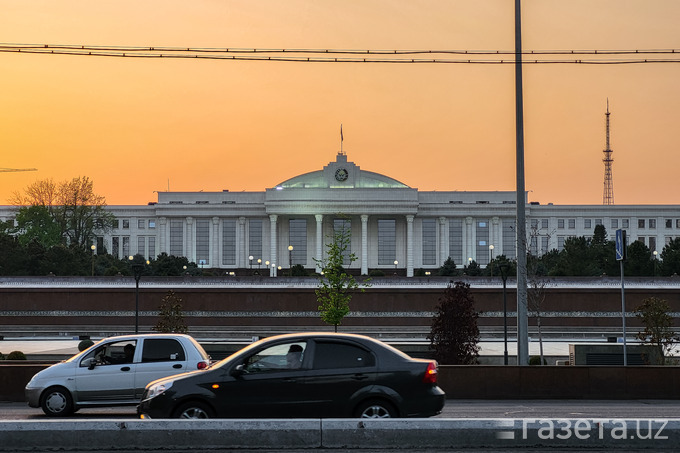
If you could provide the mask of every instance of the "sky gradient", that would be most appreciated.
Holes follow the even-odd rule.
[[[37,179],[64,180],[87,175],[110,205],[141,204],[157,200],[154,191],[261,191],[302,173],[318,170],[334,159],[340,148],[340,124],[348,157],[363,169],[385,174],[419,190],[515,190],[515,126],[514,71],[513,65],[321,63],[120,58],[0,53],[0,143],[3,168],[39,168],[37,172],[0,173],[0,204]],[[514,46],[514,0],[285,0],[104,1],[0,0],[1,43],[255,48],[512,50]],[[610,101],[615,204],[680,204],[680,192],[675,185],[680,164],[677,127],[680,117],[680,63],[624,65],[524,65],[524,82],[526,186],[530,201],[560,204],[602,204],[603,193],[606,102]],[[680,49],[680,2],[676,0],[523,0],[523,49],[528,50],[593,50]]]

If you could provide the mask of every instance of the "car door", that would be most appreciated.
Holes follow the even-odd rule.
[[[116,341],[105,342],[82,358],[76,367],[75,380],[76,398],[78,402],[103,403],[110,401],[133,401],[134,396],[135,360],[137,340]]]
[[[135,399],[141,399],[142,395],[147,384],[153,380],[188,371],[187,353],[181,342],[174,338],[145,338],[142,342],[142,352],[140,358],[140,362],[136,365],[134,381],[134,395]]]
[[[217,403],[220,407],[219,412],[226,417],[253,418],[306,417],[308,405],[304,381],[307,341],[289,341],[266,346],[259,350],[254,351],[233,366],[223,385],[214,390]],[[239,370],[234,369],[239,365]]]
[[[377,373],[377,367],[375,355],[368,349],[356,343],[344,340],[324,339],[314,341],[312,365],[306,375],[305,386],[315,411],[314,417],[345,417],[352,416],[352,411],[359,395],[369,390],[375,382]]]

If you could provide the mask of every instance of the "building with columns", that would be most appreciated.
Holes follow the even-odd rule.
[[[504,255],[512,259],[517,255],[515,238],[516,204],[514,192],[419,191],[385,175],[361,169],[342,152],[320,170],[296,176],[262,192],[159,192],[157,202],[144,206],[108,206],[117,220],[113,230],[97,238],[97,248],[122,258],[136,253],[151,259],[162,253],[186,257],[201,267],[222,269],[226,272],[252,268],[276,277],[278,271],[299,264],[310,270],[319,268],[318,259],[323,259],[326,244],[335,231],[346,227],[351,233],[350,251],[358,258],[349,267],[364,275],[373,269],[394,270],[411,277],[416,269],[435,270],[450,256],[459,267],[473,261],[484,267],[493,257]],[[566,238],[573,236],[592,236],[596,225],[603,224],[611,238],[619,228],[627,230],[629,241],[638,240],[659,253],[670,239],[680,236],[680,208],[676,205],[562,205],[527,203],[526,210],[528,245],[532,253],[539,255],[553,249],[561,249]]]

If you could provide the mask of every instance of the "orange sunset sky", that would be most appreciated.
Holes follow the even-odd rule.
[[[145,204],[158,198],[154,191],[262,191],[299,174],[323,168],[340,150],[340,124],[344,133],[344,152],[363,169],[385,174],[419,190],[515,190],[515,129],[514,70],[513,65],[321,63],[124,58],[0,53],[0,168],[39,168],[37,172],[0,173],[0,204],[38,178],[59,181],[87,175],[110,205]],[[89,45],[315,49],[514,50],[514,0],[421,0],[158,0],[0,0],[0,43]],[[606,101],[610,102],[615,204],[680,204],[679,169],[680,62],[664,64],[610,65],[545,64],[524,66],[526,188],[531,201],[560,204],[601,204],[603,191]],[[523,49],[528,50],[599,50],[680,49],[680,0],[523,0]]]

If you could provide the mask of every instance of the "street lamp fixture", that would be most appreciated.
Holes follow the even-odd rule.
[[[93,243],[90,248],[91,250],[92,260],[92,264],[91,275],[94,276],[94,269],[95,253],[96,247]]]
[[[490,269],[490,276],[493,277],[493,252],[495,247],[492,243],[490,246],[489,244],[490,255],[490,259],[489,263]]]
[[[129,256],[129,260],[131,264],[131,267],[135,281],[135,334],[139,333],[139,284],[142,274],[144,270],[144,264],[140,263],[134,263],[134,256]],[[150,263],[147,260],[146,264]]]
[[[503,300],[504,322],[503,326],[504,328],[504,365],[508,365],[508,352],[507,323],[507,308],[506,287],[506,283],[508,275],[509,266],[508,263],[502,262],[499,266],[500,271],[503,284]]]
[[[658,252],[659,251],[655,250],[653,251],[654,261],[653,265],[654,265],[653,271],[653,275],[655,278],[657,271],[657,264]]]
[[[254,257],[251,255],[248,257],[250,266],[251,274],[252,272],[252,266]]]
[[[292,265],[293,267],[292,258],[292,252],[294,248],[292,245],[290,245],[288,246],[289,256],[289,264],[290,276],[292,276]]]

